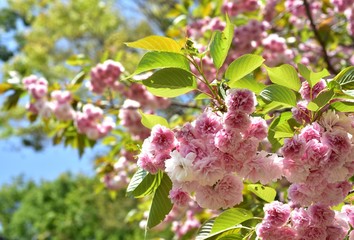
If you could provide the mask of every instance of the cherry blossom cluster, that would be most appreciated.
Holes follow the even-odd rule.
[[[351,8],[349,8],[344,12],[348,22],[347,25],[347,29],[348,33],[352,36],[354,36],[354,3]]]
[[[308,19],[305,7],[303,0],[286,0],[285,3],[285,7],[291,14],[291,15],[289,19],[290,23],[296,26],[297,28],[302,29],[307,21]],[[322,2],[317,0],[311,0],[307,2],[309,2],[309,6],[312,17],[315,21],[319,21],[321,18],[322,13],[321,9],[322,5]]]
[[[352,120],[344,114],[329,110],[322,115],[320,120],[309,125],[302,129],[300,133],[289,139],[285,140],[282,150],[284,157],[284,173],[286,178],[293,184],[289,187],[288,194],[293,202],[302,206],[307,206],[313,203],[320,203],[331,206],[338,204],[342,202],[352,187],[348,180],[354,173],[354,152],[352,136],[353,132],[352,124]]]
[[[259,143],[267,137],[267,125],[263,119],[249,116],[255,109],[255,95],[247,89],[229,89],[225,101],[228,112],[222,113],[207,109],[195,120],[191,123],[187,123],[181,128],[174,131],[160,125],[155,126],[152,130],[151,136],[144,141],[141,152],[138,157],[138,165],[154,175],[160,170],[167,172],[173,183],[173,187],[170,193],[171,201],[179,205],[184,205],[194,196],[195,201],[203,208],[215,209],[232,207],[242,201],[243,178],[252,182],[259,181],[264,184],[280,178],[282,174],[282,161],[277,155],[268,153],[264,151],[258,151]]]
[[[222,11],[230,16],[235,16],[242,13],[247,12],[251,12],[256,10],[260,8],[260,1],[258,0],[224,0],[222,7]]]
[[[264,48],[262,55],[266,61],[266,64],[271,67],[276,66],[283,63],[290,63],[294,60],[295,55],[294,51],[287,46],[286,41],[283,37],[281,37],[277,34],[271,34],[264,39],[263,38],[262,45]]]
[[[23,79],[23,83],[25,87],[28,91],[32,97],[33,101],[27,105],[27,109],[34,114],[38,114],[46,118],[48,118],[53,115],[59,120],[64,121],[73,120],[75,116],[75,112],[71,106],[72,98],[71,93],[68,91],[54,90],[56,91],[51,92],[51,100],[49,101],[47,97],[48,91],[48,82],[43,78],[39,78],[36,76],[32,75]]]
[[[130,181],[130,177],[129,177],[135,170],[136,172],[136,165],[134,155],[134,153],[126,150],[122,148],[119,154],[119,158],[113,165],[113,171],[106,172],[105,167],[107,166],[102,166],[96,169],[96,172],[100,174],[102,172],[104,173],[100,180],[106,187],[107,188],[111,190],[118,190],[122,189],[126,187]]]
[[[354,0],[331,0],[330,2],[334,5],[335,9],[336,10],[334,11],[343,12],[347,9],[352,7],[354,4]]]
[[[116,91],[122,92],[124,88],[124,86],[121,82],[117,81],[118,79],[125,70],[123,66],[118,62],[111,60],[107,60],[103,63],[101,63],[92,68],[90,73],[91,77],[89,88],[92,92],[99,94],[102,94],[107,88],[112,89]]]
[[[274,202],[267,204],[263,208],[265,215],[261,223],[257,225],[256,230],[257,236],[264,240],[329,240],[344,239],[350,229],[348,221],[351,225],[353,220],[352,211],[352,207],[344,208],[342,209],[347,209],[347,214],[338,212],[331,210],[328,206],[320,204],[311,205],[309,208],[293,208],[293,210],[289,204],[284,204],[275,200]]]
[[[300,123],[310,123],[312,119],[312,115],[311,111],[307,109],[307,106],[309,102],[316,98],[321,91],[325,89],[326,85],[325,80],[321,80],[317,83],[312,87],[311,87],[307,81],[302,82],[302,85],[300,89],[300,94],[303,100],[298,102],[296,107],[292,108],[292,113],[295,120]]]
[[[74,121],[74,123],[77,128],[79,133],[86,134],[88,138],[96,140],[105,136],[112,130],[115,128],[115,124],[112,118],[108,116],[104,116],[103,110],[102,109],[91,104],[85,104],[82,109],[82,112],[77,112]]]
[[[195,40],[205,36],[205,33],[209,31],[214,31],[218,30],[222,31],[225,27],[226,23],[219,18],[217,17],[213,18],[207,17],[201,19],[197,19],[189,24],[186,29],[188,38],[195,39]]]

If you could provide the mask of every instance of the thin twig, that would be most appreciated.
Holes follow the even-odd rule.
[[[311,27],[317,40],[321,46],[324,59],[327,64],[329,71],[335,74],[338,74],[338,71],[335,69],[334,68],[330,62],[330,60],[326,50],[326,44],[321,37],[318,31],[314,22],[310,8],[310,6],[307,0],[304,0],[304,4],[307,16],[310,22]]]

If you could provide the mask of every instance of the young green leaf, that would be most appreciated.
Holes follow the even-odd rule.
[[[157,115],[147,114],[143,113],[140,109],[139,112],[142,117],[141,121],[144,126],[150,129],[152,129],[154,126],[159,124],[168,128],[169,128],[169,124],[167,120],[166,119],[162,117]]]
[[[329,102],[334,96],[334,92],[331,88],[331,90],[322,92],[312,101],[307,105],[307,108],[312,111],[316,111],[323,107],[324,106],[329,103]]]
[[[270,79],[272,82],[277,84],[283,86],[287,87],[295,91],[299,91],[300,87],[301,87],[301,83],[297,73],[294,67],[288,64],[284,64],[280,66],[272,68],[266,66],[267,71]]]
[[[149,195],[153,193],[160,184],[161,182],[161,177],[162,177],[161,173],[153,174],[148,173],[142,180],[136,188],[130,192],[127,191],[127,195],[128,194],[135,197],[136,198],[141,198]]]
[[[153,51],[155,52],[148,52],[143,56],[138,65],[136,71],[135,69],[134,75],[140,74],[140,73],[152,70],[164,68],[179,68],[188,71],[190,71],[190,66],[188,61],[186,57],[185,56],[178,53],[170,52],[157,52]]]
[[[336,81],[342,86],[342,89],[349,90],[353,90],[354,88],[354,66],[350,66],[342,70],[334,79]]]
[[[354,112],[354,102],[335,102],[331,104],[331,107],[336,110],[340,112]]]
[[[139,168],[135,173],[130,181],[126,191],[127,193],[127,194],[132,192],[136,189],[146,176],[147,176],[148,172],[141,168]]]
[[[265,84],[258,82],[250,75],[248,75],[243,78],[239,80],[235,81],[228,82],[227,85],[231,88],[244,88],[248,89],[252,91],[256,94],[260,94],[260,93],[266,86]]]
[[[127,47],[138,48],[143,49],[151,51],[158,51],[169,52],[182,53],[182,47],[178,42],[173,39],[161,36],[160,36],[152,35],[154,36],[149,36],[133,42],[126,43]]]
[[[243,222],[252,218],[253,217],[252,212],[249,211],[241,208],[232,208],[223,212],[217,217],[216,217],[212,228],[210,234],[217,233],[219,233],[237,225]]]
[[[157,225],[163,221],[166,216],[171,210],[173,206],[173,205],[170,198],[169,197],[169,191],[170,191],[172,187],[172,183],[170,179],[166,173],[164,173],[160,184],[157,188],[154,195],[151,206],[147,223],[147,228],[151,228]]]
[[[290,89],[286,87],[274,84],[265,88],[259,95],[267,101],[272,102],[272,101],[279,102],[285,104],[289,106],[296,106],[296,96],[294,92]]]
[[[171,98],[176,97],[196,89],[197,87],[196,81],[194,77],[191,73],[179,68],[166,68],[160,70],[156,72],[151,76],[147,79],[142,81],[143,83],[151,93],[157,96],[163,97],[167,97]]]
[[[214,66],[218,69],[222,66],[227,56],[229,49],[231,45],[234,32],[234,27],[232,23],[230,23],[230,21],[228,17],[226,17],[226,25],[225,29],[221,32],[220,31],[216,31],[210,46],[210,54],[213,60]]]
[[[330,74],[327,69],[323,69],[322,71],[318,72],[313,72],[306,67],[306,66],[302,64],[298,64],[298,70],[303,77],[307,80],[311,87],[312,87],[317,83],[323,78],[329,76]]]
[[[231,63],[227,69],[225,75],[226,78],[231,81],[236,81],[241,79],[256,69],[261,66],[265,59],[260,56],[251,54],[247,54],[238,58]]]
[[[262,184],[249,184],[247,187],[247,189],[259,197],[267,202],[271,202],[274,201],[276,194],[276,192],[273,188],[261,185]]]

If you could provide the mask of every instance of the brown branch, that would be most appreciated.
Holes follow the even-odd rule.
[[[326,44],[321,37],[316,26],[314,22],[310,8],[310,6],[307,0],[304,0],[304,4],[307,16],[310,22],[311,27],[317,40],[321,46],[324,59],[327,64],[329,71],[335,74],[338,74],[338,71],[335,69],[334,68],[330,62],[330,60],[326,50]]]

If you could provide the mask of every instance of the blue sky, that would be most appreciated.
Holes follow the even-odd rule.
[[[42,152],[37,152],[29,148],[23,147],[19,139],[15,138],[4,140],[0,140],[0,185],[11,182],[13,178],[22,174],[28,179],[32,179],[37,182],[41,180],[41,179],[52,180],[58,177],[62,172],[69,171],[75,173],[82,173],[92,175],[94,175],[94,171],[92,161],[96,153],[102,151],[102,149],[88,149],[82,158],[80,159],[78,155],[77,150],[60,146],[53,146],[49,143]],[[141,19],[142,15],[123,10],[126,9],[124,8],[133,6],[129,0],[125,0],[120,2],[119,3],[121,12],[126,15],[134,16],[135,20]],[[0,0],[0,8],[6,6],[6,1]],[[14,44],[10,42],[7,44]]]

